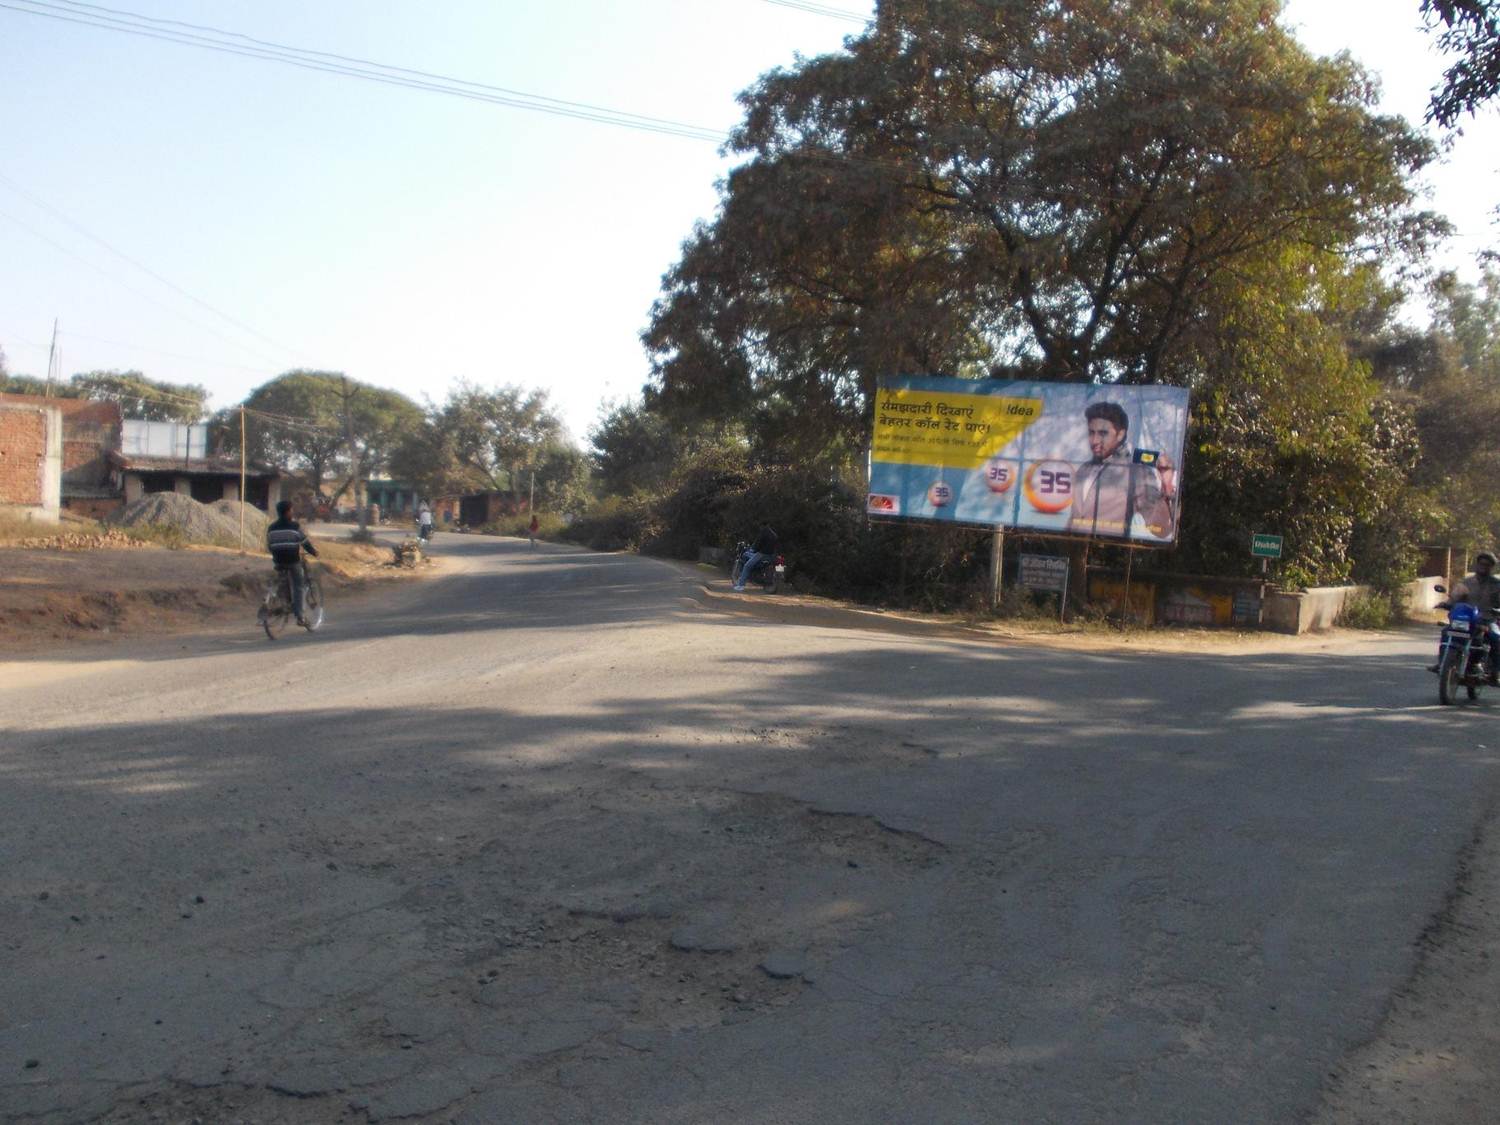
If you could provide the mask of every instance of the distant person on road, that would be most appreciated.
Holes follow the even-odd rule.
[[[744,592],[745,584],[762,560],[774,557],[778,547],[779,541],[775,531],[767,524],[763,524],[741,564],[732,589],[737,592]]]
[[[269,524],[267,531],[267,547],[272,557],[275,570],[290,572],[295,616],[298,624],[306,627],[305,604],[307,577],[303,554],[317,557],[317,551],[296,520],[291,518],[292,504],[290,500],[279,500],[276,506],[277,519]]]
[[[533,513],[528,526],[528,534],[531,548],[535,550],[537,537],[539,530],[539,518]]]
[[[431,539],[433,524],[433,519],[431,511],[427,504],[423,502],[419,510],[417,518],[418,522],[419,538],[425,542]]]
[[[1085,416],[1091,460],[1077,468],[1073,482],[1073,502],[1069,531],[1119,538],[1139,538],[1138,530],[1155,539],[1171,539],[1174,528],[1175,471],[1166,457],[1157,453],[1135,451],[1128,442],[1129,419],[1124,409],[1115,402],[1094,402],[1085,409]]]

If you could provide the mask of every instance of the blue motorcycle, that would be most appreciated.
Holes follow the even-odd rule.
[[[1490,682],[1500,630],[1493,621],[1486,620],[1475,606],[1465,602],[1441,604],[1448,610],[1448,622],[1443,626],[1437,664],[1433,667],[1439,678],[1439,699],[1445,705],[1457,702],[1460,685],[1465,689],[1468,699],[1476,700],[1482,685]]]

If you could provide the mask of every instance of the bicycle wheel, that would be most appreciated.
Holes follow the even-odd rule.
[[[268,593],[259,613],[259,620],[269,639],[276,640],[284,631],[292,615],[290,601],[284,594],[282,587],[283,583],[279,582]]]
[[[309,575],[304,594],[304,619],[306,623],[304,627],[309,631],[316,631],[324,621],[324,609],[320,582],[317,577]]]

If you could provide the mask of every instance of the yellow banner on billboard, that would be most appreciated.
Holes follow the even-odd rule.
[[[876,403],[872,457],[873,461],[970,469],[978,468],[1016,438],[1042,414],[1043,399],[924,391],[906,387],[881,388]]]

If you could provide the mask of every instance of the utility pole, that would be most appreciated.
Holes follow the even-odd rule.
[[[50,348],[44,397],[48,398],[52,397],[52,388],[57,355],[58,320],[55,318]]]
[[[361,468],[360,455],[354,436],[351,406],[353,391],[350,387],[346,376],[341,376],[343,408],[346,441],[349,447],[351,462],[351,482],[357,514],[359,535],[362,539],[368,531],[368,511],[362,500],[360,485]]]
[[[241,455],[239,502],[239,542],[241,555],[245,554],[244,521],[244,509],[246,501],[246,487],[247,465],[245,408],[242,403],[239,409]]]
[[[992,609],[998,608],[1002,600],[1002,582],[1005,536],[1005,529],[997,527],[992,534],[989,577],[990,593],[990,601]]]

